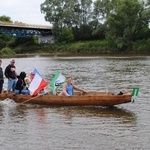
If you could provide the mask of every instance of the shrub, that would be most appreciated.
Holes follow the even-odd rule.
[[[16,53],[9,48],[10,47],[6,47],[1,50],[1,55],[14,55]]]

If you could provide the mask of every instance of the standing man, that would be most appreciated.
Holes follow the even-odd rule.
[[[12,89],[13,92],[15,90],[16,80],[17,79],[16,68],[14,64],[15,64],[15,60],[13,60],[15,59],[11,60],[9,65],[5,68],[5,75],[8,80],[7,92],[8,91],[9,93]]]
[[[1,66],[2,64],[2,60],[0,60],[0,94],[2,92],[4,81],[3,70]]]

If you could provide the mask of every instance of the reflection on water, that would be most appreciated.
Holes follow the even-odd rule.
[[[15,149],[30,149],[34,150],[49,149],[84,149],[88,150],[95,149],[93,150],[106,149],[149,149],[150,145],[148,140],[150,135],[149,130],[150,126],[149,109],[150,103],[149,99],[150,95],[148,89],[150,89],[149,81],[150,77],[150,57],[111,57],[107,56],[99,57],[44,57],[36,56],[38,57],[19,58],[15,58],[16,64],[17,72],[26,71],[28,75],[35,67],[39,71],[44,78],[49,82],[58,69],[65,76],[71,75],[76,84],[85,89],[91,91],[100,91],[105,90],[118,91],[120,90],[125,91],[132,90],[133,87],[139,87],[140,89],[139,95],[134,104],[127,104],[111,108],[97,107],[59,107],[32,105],[27,104],[16,107],[16,104],[11,101],[5,100],[7,101],[0,102],[0,145],[2,149],[8,150],[12,148]],[[3,68],[9,64],[10,60],[5,58],[3,61]],[[4,87],[7,85],[6,77]]]
[[[6,112],[3,114],[8,114],[11,116],[21,116],[26,113],[23,113],[29,111],[27,110],[32,110],[38,117],[39,115],[39,121],[43,123],[46,118],[48,113],[49,113],[49,109],[54,112],[59,114],[63,115],[64,120],[70,122],[71,123],[72,118],[76,117],[91,118],[102,118],[102,119],[106,117],[107,118],[115,118],[119,119],[120,118],[127,121],[121,121],[124,122],[132,122],[136,120],[135,114],[122,108],[114,107],[110,108],[97,106],[95,107],[91,106],[93,107],[88,106],[88,107],[73,106],[67,107],[69,106],[61,106],[63,107],[57,106],[53,106],[55,107],[44,105],[45,106],[28,104],[26,105],[21,105],[18,107],[16,103],[12,100],[10,99],[6,99],[2,101],[0,101],[0,107],[2,111],[0,112]]]
[[[89,119],[93,118],[97,118],[95,117],[103,119],[104,118],[115,118],[119,119],[119,118],[130,121],[135,121],[135,117],[133,113],[129,112],[126,110],[117,108],[117,107],[110,108],[96,107],[59,107],[54,109],[56,110],[54,111],[57,111],[57,113],[60,113],[64,115],[65,119],[69,121],[70,120],[75,117],[80,117],[91,118]]]
[[[136,115],[128,110],[122,109],[116,107],[112,108],[94,107],[52,107],[35,105],[31,105],[23,105],[19,107],[10,107],[6,106],[0,107],[0,110],[4,113],[0,115],[4,119],[0,120],[1,124],[1,133],[4,135],[0,139],[2,141],[8,140],[5,142],[11,146],[18,142],[20,143],[22,140],[20,139],[25,139],[22,145],[16,145],[16,147],[25,149],[30,142],[30,148],[36,149],[49,148],[58,148],[61,146],[62,150],[66,147],[71,150],[74,147],[79,148],[78,143],[82,147],[87,149],[91,149],[95,144],[95,150],[106,140],[99,138],[103,136],[109,137],[119,135],[125,136],[128,133],[125,131],[132,127],[136,124]],[[11,136],[15,137],[15,142],[8,142]],[[1,143],[2,146],[7,149],[9,147]],[[43,141],[37,148],[37,140],[39,144],[39,142]],[[102,141],[99,143],[99,139]],[[56,141],[61,141],[60,143]],[[88,141],[88,144],[85,143]],[[70,145],[69,143],[73,143]]]

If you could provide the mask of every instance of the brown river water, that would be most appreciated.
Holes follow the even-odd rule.
[[[75,84],[89,91],[123,91],[123,92],[132,90],[133,87],[139,87],[140,89],[139,94],[134,103],[129,103],[116,106],[114,108],[96,107],[78,107],[72,106],[64,107],[32,105],[27,104],[17,107],[15,102],[9,99],[0,102],[0,150],[80,150],[105,150],[109,149],[114,150],[146,150],[150,149],[150,144],[149,140],[150,134],[150,56],[122,57],[107,56],[93,57],[47,57],[34,56],[34,57],[15,58],[16,62],[15,64],[18,73],[25,71],[28,75],[35,68],[39,71],[44,78],[49,82],[58,69],[64,76],[71,76],[73,79]],[[9,63],[11,59],[2,59],[2,65],[3,71]],[[4,89],[7,85],[7,80],[5,79]]]

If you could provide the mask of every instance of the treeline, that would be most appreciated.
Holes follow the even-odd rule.
[[[64,51],[71,52],[78,52],[76,53],[84,52],[95,53],[119,52],[124,53],[128,52],[143,53],[150,53],[150,0],[72,0],[45,0],[45,2],[41,4],[41,11],[45,16],[45,20],[49,22],[53,25],[52,32],[55,38],[55,43],[50,45],[46,44],[38,44],[37,37],[33,36],[28,37],[24,38],[15,38],[8,35],[0,35],[0,54],[4,52],[8,54],[10,49],[13,49],[15,53],[20,53],[35,52],[37,49],[41,51],[44,49],[48,52]],[[12,22],[10,18],[5,16],[1,16],[0,21],[8,21]]]
[[[45,20],[49,22],[53,25],[53,33],[55,37],[58,42],[68,43],[76,41],[99,40],[104,40],[108,41],[108,42],[111,47],[121,51],[127,50],[129,51],[133,49],[133,43],[137,42],[146,45],[150,46],[148,43],[150,43],[150,0],[72,0],[45,0],[45,2],[41,4],[41,10],[45,15]]]

